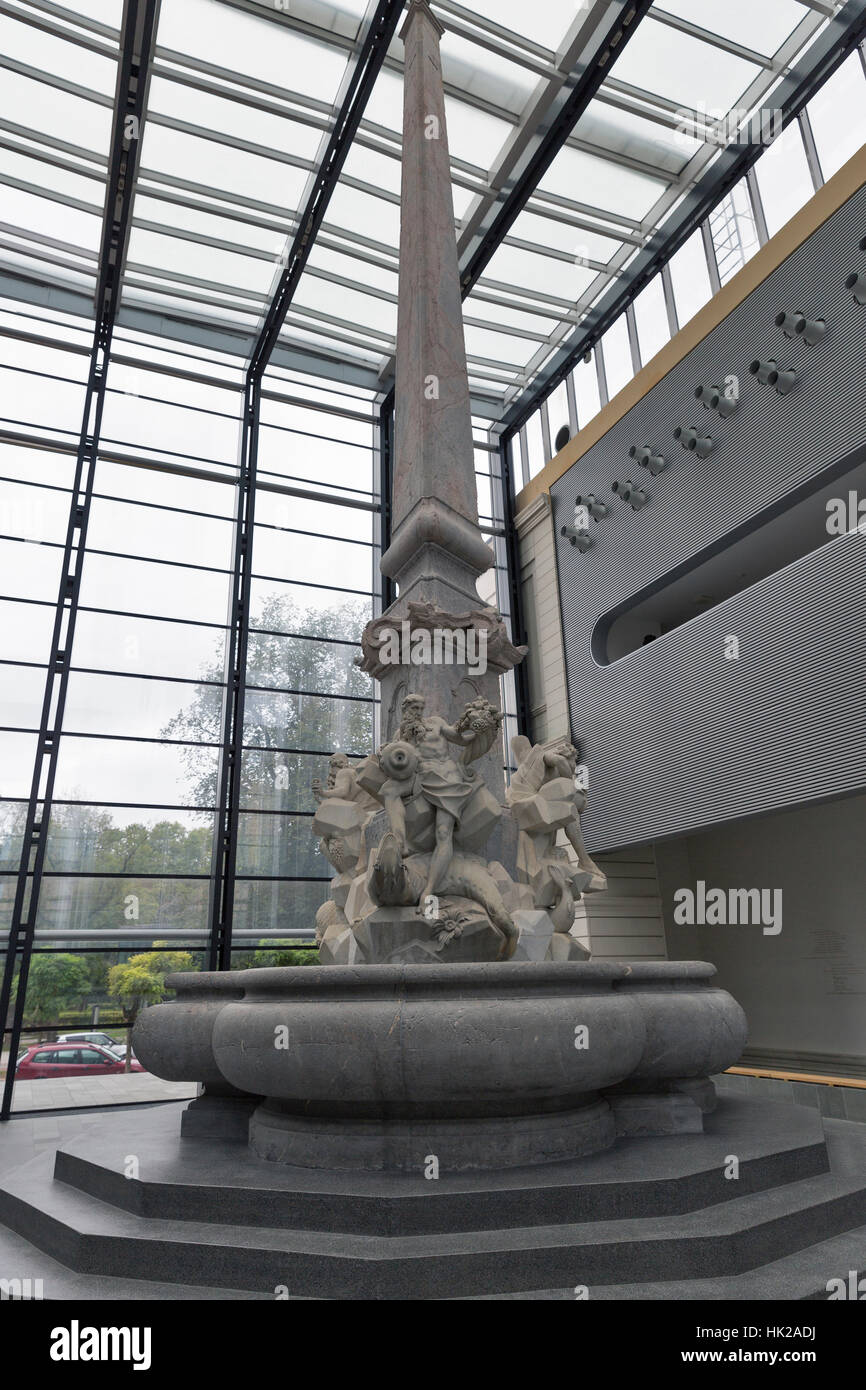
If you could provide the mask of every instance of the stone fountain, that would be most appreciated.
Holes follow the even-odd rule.
[[[527,652],[511,643],[502,616],[478,597],[477,580],[495,562],[478,526],[471,419],[439,49],[441,27],[424,0],[412,0],[405,25],[403,168],[392,539],[380,562],[400,597],[364,631],[359,665],[381,686],[381,747],[359,761],[335,752],[326,786],[313,785],[318,808],[312,828],[335,871],[328,900],[317,915],[319,966],[170,976],[177,1001],[146,1010],[134,1028],[135,1053],[149,1070],[168,1079],[202,1081],[205,1091],[183,1114],[185,1136],[247,1139],[256,1156],[305,1169],[381,1171],[417,1175],[434,1159],[440,1171],[503,1169],[573,1159],[631,1137],[699,1132],[715,1098],[709,1075],[736,1062],[746,1039],[743,1011],[713,983],[714,967],[696,962],[623,964],[593,960],[574,932],[575,907],[584,893],[605,891],[605,878],[584,849],[580,820],[587,794],[575,783],[577,752],[566,739],[533,745],[525,736],[511,741],[516,770],[505,791],[500,680]]]

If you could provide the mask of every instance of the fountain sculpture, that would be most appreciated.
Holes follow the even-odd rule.
[[[575,783],[576,751],[566,739],[533,745],[525,736],[511,741],[516,770],[505,791],[500,680],[527,652],[510,642],[501,614],[480,600],[476,580],[495,563],[478,525],[472,432],[439,46],[442,29],[424,0],[411,0],[406,21],[402,208],[392,537],[380,563],[400,595],[364,632],[359,663],[380,685],[383,728],[379,750],[357,760],[335,753],[326,786],[312,785],[317,807],[312,829],[336,874],[317,920],[320,965],[169,977],[178,999],[143,1012],[133,1038],[139,1060],[161,1077],[202,1081],[205,1092],[184,1112],[183,1134],[246,1138],[257,1156],[305,1168],[383,1170],[418,1175],[433,1154],[441,1171],[506,1168],[569,1159],[610,1146],[618,1137],[698,1132],[715,1099],[709,1075],[736,1062],[745,1040],[745,1019],[735,1000],[712,984],[713,966],[695,962],[596,963],[574,932],[575,910],[583,894],[605,890],[605,877],[585,851],[580,820],[587,794]]]

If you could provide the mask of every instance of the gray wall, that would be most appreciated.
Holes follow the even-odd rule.
[[[744,1006],[750,1026],[748,1061],[794,1070],[866,1076],[866,799],[858,796],[734,824],[655,845],[668,954],[671,959],[707,959],[717,964],[720,980]],[[760,926],[678,926],[673,923],[673,895],[677,888],[694,888],[700,878],[710,887],[783,888],[783,926],[779,936],[763,936]]]
[[[860,190],[753,292],[552,487],[555,527],[571,522],[575,497],[592,491],[612,501],[611,515],[592,527],[596,543],[585,556],[558,539],[558,566],[572,733],[590,770],[591,796],[584,829],[591,850],[612,849],[866,788],[866,705],[861,694],[866,668],[866,535],[843,535],[608,666],[597,662],[591,645],[606,617],[754,532],[780,511],[839,477],[839,496],[846,492],[842,475],[866,456],[866,312],[843,286],[848,272],[866,267],[859,243],[866,230],[866,190]],[[726,422],[694,400],[696,384],[720,384],[730,372],[740,377],[741,408]],[[773,320],[780,309],[827,317],[829,334],[814,348],[786,339]],[[770,357],[801,370],[801,384],[784,399],[749,375],[751,360]],[[705,461],[683,451],[672,433],[678,424],[703,426],[719,443]],[[610,481],[629,476],[648,488],[652,502],[638,512],[611,497]],[[655,480],[627,456],[630,445],[651,444],[672,462]],[[740,660],[724,660],[725,637],[740,636]],[[815,526],[824,537],[824,503],[815,496]]]

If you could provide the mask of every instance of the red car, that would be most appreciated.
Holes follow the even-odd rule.
[[[94,1044],[53,1043],[32,1045],[19,1055],[15,1073],[17,1078],[24,1079],[122,1073],[125,1069],[124,1061],[104,1047]],[[130,1068],[131,1072],[142,1072],[146,1069],[133,1057]]]

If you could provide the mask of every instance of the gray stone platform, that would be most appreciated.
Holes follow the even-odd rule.
[[[828,1280],[866,1266],[866,1139],[859,1127],[837,1123],[826,1139],[819,1115],[800,1107],[728,1099],[709,1117],[705,1134],[623,1141],[614,1151],[570,1163],[488,1174],[442,1175],[437,1181],[377,1174],[329,1174],[274,1166],[251,1155],[243,1142],[216,1146],[177,1137],[177,1107],[133,1115],[93,1117],[85,1135],[30,1160],[0,1181],[0,1221],[32,1246],[26,1272],[38,1277],[43,1256],[88,1280],[118,1280],[116,1297],[137,1297],[128,1281],[161,1283],[165,1298],[198,1287],[231,1297],[270,1296],[282,1285],[292,1297],[343,1299],[564,1298],[584,1284],[593,1298],[714,1297],[822,1298]],[[730,1153],[740,1158],[740,1179],[722,1177]],[[138,1160],[139,1178],[122,1176],[131,1154]]]

